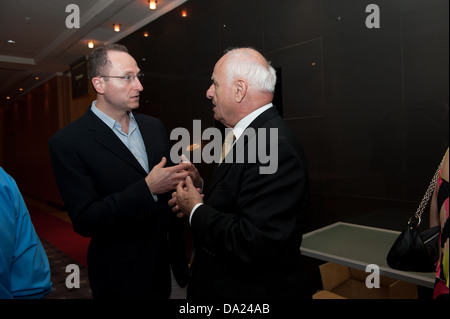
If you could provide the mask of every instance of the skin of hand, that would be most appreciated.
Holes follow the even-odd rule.
[[[180,182],[184,182],[189,173],[190,169],[192,171],[193,163],[181,163],[175,166],[169,167],[164,167],[167,163],[167,159],[163,157],[160,163],[154,166],[150,172],[145,179],[148,186],[152,194],[156,195],[166,193],[175,189]]]
[[[176,191],[172,195],[172,199],[168,202],[174,212],[177,213],[177,217],[181,218],[184,216],[190,216],[191,212],[195,205],[199,203],[203,203],[203,199],[204,195],[200,194],[200,190],[194,186],[191,176],[187,176],[186,181],[180,182],[177,187]]]
[[[193,181],[193,183],[197,188],[201,188],[202,184],[202,179],[195,165],[193,165],[188,169],[189,175]],[[182,163],[191,163],[186,157],[183,153],[181,156]]]

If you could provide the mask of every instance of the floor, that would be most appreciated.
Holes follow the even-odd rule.
[[[60,249],[41,236],[40,237],[41,242],[47,254],[49,261],[51,272],[51,279],[53,286],[53,291],[47,295],[45,299],[92,299],[92,293],[89,285],[87,269],[74,259],[66,254]],[[28,197],[24,197],[29,210],[35,207],[63,220],[69,223],[71,223],[67,213],[59,209],[45,204]],[[186,299],[186,289],[180,288],[176,283],[175,279],[172,276],[172,294],[170,299]],[[73,265],[77,266],[79,270],[79,288],[73,288],[75,281],[75,273],[73,269]]]
[[[45,299],[92,299],[92,294],[89,285],[87,273],[87,269],[83,266],[79,266],[77,262],[59,249],[43,238],[40,238],[42,245],[46,251],[50,266],[51,272],[51,280],[53,284],[53,291],[47,295]],[[73,280],[75,271],[66,268],[70,265],[77,265],[79,268],[79,288],[73,288],[69,289],[66,285],[66,279],[68,282],[70,287],[76,282]]]

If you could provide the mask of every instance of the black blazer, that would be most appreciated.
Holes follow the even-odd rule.
[[[108,126],[93,113],[89,107],[85,115],[59,131],[48,141],[53,169],[62,197],[73,224],[74,230],[82,236],[91,237],[88,253],[88,267],[89,279],[94,297],[137,298],[151,297],[166,298],[170,293],[171,285],[169,264],[171,260],[175,277],[181,285],[186,285],[187,275],[187,260],[183,242],[183,223],[172,214],[167,202],[170,194],[159,196],[157,203],[153,199],[145,181],[147,174],[132,154]],[[163,155],[169,160],[170,147],[166,132],[159,119],[133,112],[145,144],[150,169],[161,161]]]
[[[258,133],[258,128],[278,128],[278,168],[274,174],[260,174],[261,163],[250,163],[248,156],[249,141],[245,143],[244,163],[223,163],[217,167],[205,192],[204,204],[197,209],[192,217],[191,226],[195,244],[195,255],[190,280],[188,286],[188,298],[198,299],[239,298],[310,298],[301,261],[300,248],[302,237],[302,229],[307,205],[308,179],[303,152],[299,142],[275,109],[271,108],[263,113],[248,126],[254,128],[256,134],[247,140],[265,138]],[[234,145],[233,151],[236,155],[236,147],[242,137]],[[270,147],[266,146],[267,154]]]

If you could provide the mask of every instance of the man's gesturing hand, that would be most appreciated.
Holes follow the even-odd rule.
[[[196,204],[203,203],[203,196],[200,192],[200,190],[195,187],[193,183],[192,178],[188,176],[185,183],[184,182],[180,182],[177,187],[176,192],[172,193],[172,198],[169,202],[169,206],[173,207],[173,211],[176,212],[178,217],[182,217],[182,214],[189,216],[192,210]]]
[[[167,159],[163,157],[161,162],[153,167],[153,168],[150,172],[145,179],[148,186],[152,194],[156,195],[166,193],[170,191],[175,190],[178,184],[182,181],[184,182],[186,178],[189,174],[189,170],[193,164],[191,163],[181,163],[175,166],[169,167],[164,167],[167,163]]]

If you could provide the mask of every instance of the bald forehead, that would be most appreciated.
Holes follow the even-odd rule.
[[[108,56],[108,59],[111,61],[131,59],[134,60],[128,53],[119,51],[111,50],[107,52]]]
[[[249,48],[242,48],[240,49],[235,49],[231,51],[224,55],[223,59],[234,58],[239,59],[243,61],[250,61],[259,63],[263,65],[267,65],[268,66],[267,60],[257,51],[253,49]]]
[[[267,60],[257,51],[251,48],[239,48],[231,50],[221,57],[216,64],[214,68],[212,79],[214,79],[220,73],[224,75],[228,73],[228,66],[231,60],[236,64],[240,63],[257,64],[261,65],[269,70],[269,64]]]
[[[111,67],[121,69],[125,72],[134,72],[137,67],[137,63],[133,57],[129,54],[125,52],[110,50],[112,51],[108,51],[108,58],[112,64]]]

